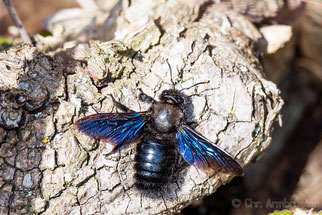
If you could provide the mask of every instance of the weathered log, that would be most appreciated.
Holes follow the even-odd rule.
[[[164,90],[172,87],[169,70],[166,62],[167,58],[173,70],[173,78],[178,89],[190,86],[201,81],[211,81],[206,85],[199,85],[184,92],[187,96],[192,95],[187,101],[188,121],[198,123],[196,130],[226,150],[243,166],[249,163],[267,148],[271,140],[271,128],[283,104],[276,86],[264,78],[262,66],[259,59],[262,37],[258,30],[245,18],[237,13],[226,8],[208,6],[202,1],[169,1],[163,2],[141,1],[132,1],[130,5],[123,5],[122,13],[116,20],[115,38],[108,42],[91,41],[87,44],[80,44],[73,48],[42,52],[30,46],[15,46],[6,52],[0,54],[0,85],[1,91],[0,116],[0,137],[1,177],[0,212],[22,214],[29,213],[60,214],[150,214],[178,212],[193,201],[213,193],[219,186],[228,182],[234,175],[219,173],[207,174],[191,165],[180,172],[176,183],[170,183],[163,192],[143,194],[134,187],[133,168],[133,161],[136,149],[134,144],[120,149],[107,158],[104,155],[112,150],[112,146],[85,136],[74,130],[73,123],[83,116],[98,112],[116,112],[111,99],[106,95],[111,94],[118,100],[135,111],[147,111],[148,105],[138,102],[138,88],[155,98]],[[20,103],[20,96],[26,96],[26,101]]]

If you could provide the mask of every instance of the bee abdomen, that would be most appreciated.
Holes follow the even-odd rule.
[[[143,189],[152,189],[159,188],[168,182],[174,170],[176,162],[176,150],[174,145],[164,140],[157,139],[150,136],[146,136],[142,142],[138,144],[136,158],[135,157],[136,163],[135,167],[136,169],[136,187]]]

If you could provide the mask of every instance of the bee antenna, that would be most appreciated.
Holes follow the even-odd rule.
[[[181,91],[189,89],[198,85],[205,84],[206,84],[210,83],[209,79],[208,81],[200,82],[197,83],[192,85],[192,86],[184,88],[183,88],[178,92],[182,92]]]
[[[172,69],[169,63],[168,59],[166,59],[166,61],[169,67],[170,73],[171,82],[173,86],[173,89],[175,89],[175,84],[173,80],[172,73]]]

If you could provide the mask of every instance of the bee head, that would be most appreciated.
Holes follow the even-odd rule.
[[[172,89],[170,90],[165,90],[161,93],[160,98],[160,100],[166,103],[176,105],[180,105],[184,103],[184,99],[182,95],[179,91]]]

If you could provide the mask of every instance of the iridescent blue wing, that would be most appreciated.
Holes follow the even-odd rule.
[[[243,175],[243,170],[240,166],[228,153],[221,149],[217,146],[211,143],[211,142],[188,126],[184,124],[178,128],[177,135],[179,151],[185,160],[190,164],[195,165],[199,168],[206,170],[209,169],[232,172],[238,175]]]
[[[114,145],[120,146],[120,145],[134,141],[139,138],[143,130],[143,127],[149,118],[146,112],[140,113],[104,113],[91,115],[78,120],[75,124],[76,129],[87,135],[98,139],[102,139]]]

